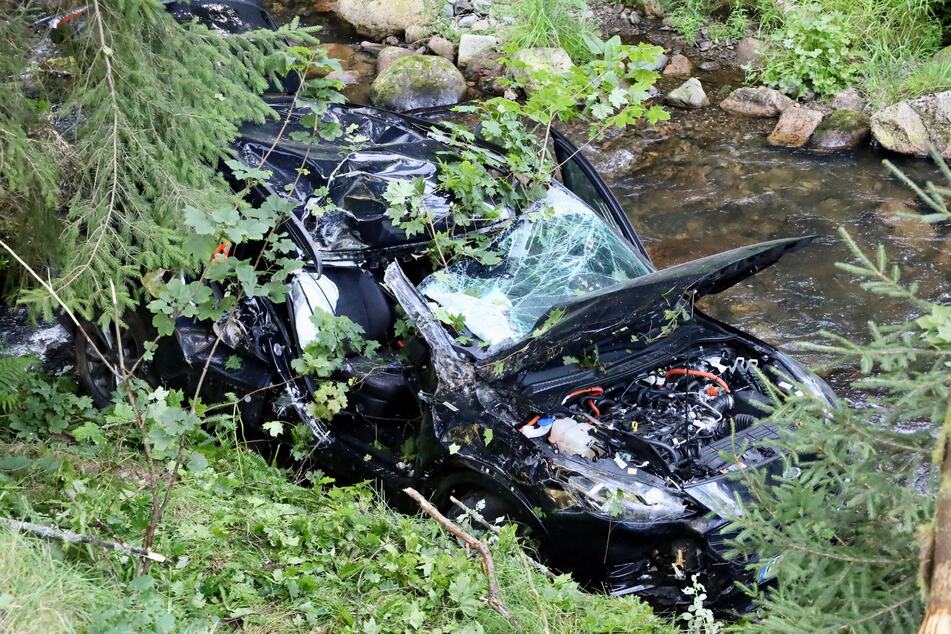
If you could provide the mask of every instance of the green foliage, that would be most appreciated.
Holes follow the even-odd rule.
[[[32,367],[39,362],[31,357],[0,357],[0,418],[4,426],[23,439],[47,439],[53,434],[62,434],[78,423],[87,420],[97,413],[89,396],[74,394],[75,387],[64,379],[51,383],[35,372]]]
[[[60,195],[59,170],[65,161],[64,143],[58,143],[59,136],[49,124],[48,115],[49,105],[40,93],[18,89],[17,78],[27,68],[30,55],[30,35],[26,22],[38,16],[30,3],[16,4],[0,3],[0,47],[4,51],[0,58],[0,239],[12,245],[31,262],[44,261],[56,236],[55,207]],[[17,286],[20,275],[14,274],[4,281],[11,286]],[[58,144],[61,152],[54,151]],[[0,270],[6,268],[0,262]]]
[[[832,356],[837,362],[856,365],[863,376],[853,386],[864,393],[860,406],[840,401],[835,409],[808,398],[794,399],[778,405],[771,418],[787,425],[779,446],[787,453],[786,476],[767,484],[763,473],[741,472],[755,499],[734,522],[739,534],[735,544],[741,552],[758,554],[761,563],[776,556],[777,589],[756,597],[763,610],[745,629],[769,632],[833,631],[904,632],[916,630],[924,608],[918,570],[922,556],[920,535],[928,536],[934,514],[937,467],[933,462],[937,437],[941,447],[947,434],[949,377],[951,362],[951,308],[920,298],[916,284],[905,282],[900,269],[881,248],[869,256],[843,231],[842,236],[857,261],[839,266],[858,278],[864,291],[907,304],[921,316],[891,325],[869,324],[869,342],[858,344],[830,333],[821,333],[829,343],[802,345]],[[944,188],[945,205],[950,191]]]
[[[794,7],[788,11],[785,24],[771,35],[772,46],[767,50],[764,69],[759,78],[765,83],[797,97],[813,92],[820,96],[832,95],[847,86],[855,77],[857,70],[853,63],[856,52],[852,49],[853,38],[844,13],[826,10],[821,4],[813,3]]]
[[[125,623],[125,631],[148,632],[168,631],[371,632],[510,632],[513,627],[482,601],[487,587],[481,563],[429,518],[405,516],[389,509],[368,486],[304,488],[290,483],[284,473],[265,464],[259,456],[238,449],[209,447],[203,451],[210,467],[199,476],[186,475],[172,494],[168,527],[159,537],[154,549],[170,558],[168,564],[153,568],[151,578],[136,579],[128,556],[84,546],[67,548],[63,569],[81,566],[98,589],[76,605],[92,615],[93,631],[104,632]],[[133,539],[150,507],[134,476],[144,467],[136,458],[122,453],[92,458],[77,448],[55,452],[40,446],[0,445],[0,458],[29,457],[17,470],[0,469],[0,513],[91,535],[107,531],[112,539]],[[505,528],[498,537],[489,536],[503,601],[525,632],[674,632],[673,628],[651,615],[650,609],[635,599],[585,594],[567,576],[547,577],[521,550],[513,528]],[[68,626],[79,629],[83,621],[67,613]],[[46,587],[36,586],[33,593],[45,600]],[[327,482],[320,474],[311,474],[314,482]]]
[[[588,7],[585,0],[511,0],[501,6],[502,16],[513,24],[503,32],[504,39],[515,49],[539,47],[562,47],[576,63],[589,61],[593,55],[588,43],[596,37],[594,28],[588,15]]]
[[[61,236],[51,244],[58,246],[53,286],[65,301],[87,316],[110,307],[110,281],[115,283],[120,306],[130,306],[142,273],[159,268],[192,270],[201,263],[182,247],[183,210],[189,207],[202,208],[227,203],[230,190],[214,170],[243,121],[263,121],[274,114],[259,96],[275,73],[285,73],[303,52],[287,42],[314,43],[310,33],[293,25],[277,32],[261,31],[224,37],[197,24],[177,25],[161,4],[102,0],[90,4],[81,29],[66,29],[56,51],[69,61],[70,75],[58,95],[55,122],[70,128],[69,150],[75,166]],[[31,161],[41,164],[40,174],[59,174],[56,165],[42,157],[54,147],[49,143],[30,149]],[[36,291],[29,298],[47,309],[53,301],[45,292]],[[25,88],[14,82],[4,99],[15,99]],[[6,13],[0,22],[22,22],[22,16]],[[29,109],[15,103],[14,121]],[[27,70],[20,59],[20,68],[9,70],[14,77]],[[33,184],[34,197],[50,189]],[[42,196],[48,210],[52,208],[50,196]]]

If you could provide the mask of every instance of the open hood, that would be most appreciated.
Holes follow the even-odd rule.
[[[623,332],[628,336],[637,333],[646,334],[666,323],[665,314],[690,294],[695,299],[707,295],[719,293],[778,261],[784,254],[798,249],[813,241],[816,235],[799,238],[780,239],[743,247],[691,261],[641,276],[629,282],[614,286],[553,306],[537,322],[533,333],[479,361],[479,368],[492,380],[508,377],[526,368],[538,365],[559,357],[579,353],[593,344]],[[554,322],[545,332],[538,332],[550,317]],[[551,317],[563,313],[559,319]]]

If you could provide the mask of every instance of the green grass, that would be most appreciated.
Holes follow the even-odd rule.
[[[738,28],[747,18],[750,25],[757,25],[760,37],[774,40],[772,53],[767,55],[764,76],[778,83],[826,92],[848,77],[868,94],[873,106],[881,106],[899,99],[947,89],[949,78],[947,65],[928,63],[942,41],[942,19],[936,15],[941,9],[943,0],[814,0],[796,4],[799,10],[781,12],[775,0],[668,0],[665,4],[676,28],[689,40],[695,39],[701,28],[710,22],[711,33],[726,32],[730,22]],[[798,37],[801,44],[817,38],[800,35],[810,29],[815,29],[814,16],[834,16],[835,30],[825,34],[818,32],[820,45],[833,44],[837,55],[831,55],[826,47],[813,59],[807,50],[782,50],[782,44]],[[806,19],[813,21],[808,25],[798,21]]]
[[[95,613],[117,600],[117,595],[85,567],[65,562],[57,547],[5,528],[0,528],[0,631],[10,634],[37,634],[82,632],[86,630]]]
[[[509,0],[498,5],[502,16],[511,20],[511,26],[504,29],[503,35],[509,46],[515,49],[538,47],[563,47],[575,62],[583,62],[591,59],[592,53],[587,44],[587,39],[594,36],[595,28],[585,14],[587,7],[585,0]]]
[[[45,616],[66,623],[45,631],[79,630],[92,617],[93,631],[106,631],[136,618],[132,631],[205,631],[286,632],[511,632],[514,627],[482,601],[487,586],[480,562],[429,518],[407,516],[389,509],[369,486],[304,488],[288,482],[286,473],[265,464],[259,456],[241,450],[215,447],[204,450],[211,466],[200,476],[187,476],[177,488],[154,549],[170,558],[168,564],[152,568],[152,586],[133,580],[133,562],[126,557],[85,546],[68,550],[68,564],[50,564],[48,556],[33,548],[3,548],[5,570],[34,569],[35,579],[21,585],[35,590],[25,598],[32,606],[71,605],[70,597],[82,595],[74,610]],[[143,469],[129,454],[95,455],[74,447],[52,450],[37,444],[0,445],[0,514],[102,536],[105,525],[114,536],[135,543],[149,505],[141,484]],[[523,632],[675,632],[674,628],[637,600],[584,593],[567,576],[548,578],[529,561],[512,530],[504,530],[491,544],[503,601]],[[90,587],[121,587],[119,601],[107,591],[85,590]],[[77,572],[79,564],[96,576],[93,584]]]

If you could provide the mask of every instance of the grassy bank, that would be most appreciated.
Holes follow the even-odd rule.
[[[155,549],[169,560],[152,568],[151,577],[134,579],[131,557],[86,545],[69,547],[4,531],[0,538],[0,630],[20,632],[80,631],[201,632],[219,629],[252,632],[508,632],[515,628],[483,602],[487,584],[480,562],[428,518],[403,516],[387,508],[369,486],[333,487],[312,473],[316,486],[306,488],[289,483],[285,473],[264,463],[258,455],[232,448],[208,447],[204,451],[210,466],[198,476],[187,475],[174,491]],[[135,543],[147,519],[148,500],[140,480],[141,466],[130,453],[28,444],[0,444],[0,514],[86,534]],[[674,630],[640,601],[585,594],[565,576],[550,578],[524,555],[513,533],[504,529],[492,545],[502,600],[523,632],[666,632]]]
[[[768,42],[763,67],[752,79],[777,86],[799,96],[810,93],[825,97],[851,85],[859,86],[877,106],[923,94],[951,89],[951,61],[932,60],[935,53],[949,38],[949,8],[945,0],[813,0],[793,3],[774,0],[664,0],[672,24],[690,41],[696,41],[705,26],[710,39],[739,38],[745,33],[754,33]]]

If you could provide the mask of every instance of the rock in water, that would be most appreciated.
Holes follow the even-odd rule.
[[[934,105],[938,105],[938,95],[930,95],[910,101],[902,101],[875,112],[871,118],[871,130],[874,137],[881,146],[897,153],[921,156],[926,156],[928,152],[928,145],[931,139],[922,111],[927,115],[929,122],[933,124],[938,114],[937,109],[933,109],[928,105],[933,99]],[[941,95],[951,95],[951,92],[946,92]],[[945,131],[942,135],[946,136],[950,133]],[[947,147],[937,149],[947,151]],[[942,136],[941,130],[937,135]]]
[[[457,68],[443,57],[412,55],[399,58],[390,64],[374,81],[371,87],[371,100],[375,105],[385,108],[400,111],[455,104],[459,102],[466,93],[466,85],[465,80]]]
[[[776,90],[761,86],[754,88],[741,88],[734,91],[719,105],[722,109],[733,114],[755,117],[773,117],[778,116],[784,111],[795,103],[788,97]]]
[[[866,142],[870,133],[870,126],[868,118],[860,112],[848,109],[840,109],[826,116],[813,134],[811,140],[811,145],[817,148],[827,150],[849,150],[857,148]]]
[[[471,61],[485,53],[494,49],[498,46],[499,41],[495,36],[487,35],[467,34],[460,36],[457,64],[462,67],[467,66]]]
[[[381,73],[394,62],[399,58],[416,54],[416,52],[412,50],[400,47],[386,47],[378,54],[377,61],[377,73]]]
[[[674,54],[671,58],[668,64],[663,71],[664,76],[680,78],[685,78],[690,77],[692,70],[692,65],[688,58],[681,54]]]
[[[709,105],[709,101],[703,89],[700,81],[696,78],[691,78],[665,96],[665,103],[675,107],[693,109],[697,109]]]
[[[512,71],[515,78],[521,81],[523,88],[529,93],[536,83],[527,77],[529,72],[545,71],[554,75],[559,75],[565,73],[573,67],[573,63],[567,52],[562,48],[541,48],[528,48],[520,50],[512,57],[515,66]]]
[[[951,158],[951,91],[922,96],[909,102],[918,114],[928,134],[930,141],[944,158]]]
[[[338,0],[336,11],[341,18],[352,25],[359,34],[379,40],[388,36],[401,35],[409,25],[426,21],[426,4],[424,0]]]
[[[782,113],[774,129],[767,139],[769,144],[786,147],[801,147],[805,145],[824,117],[821,112],[798,106],[785,109]]]

